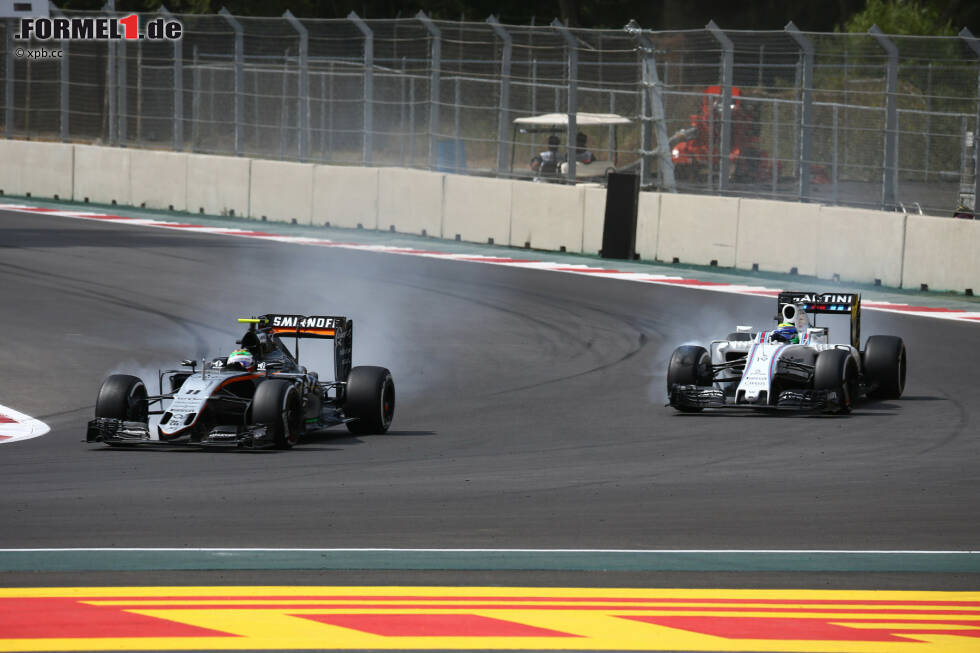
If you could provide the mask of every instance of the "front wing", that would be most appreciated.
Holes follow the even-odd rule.
[[[152,439],[147,423],[121,420],[113,418],[95,418],[89,422],[86,434],[86,442],[103,442],[112,446],[127,445],[172,446],[176,445],[213,448],[219,447],[253,449],[274,447],[275,443],[271,432],[264,425],[242,426],[218,426],[200,440],[192,441],[189,436],[166,440]]]
[[[763,403],[737,403],[734,396],[726,396],[723,391],[715,387],[677,384],[672,387],[669,394],[669,406],[677,408],[699,409],[710,408],[768,410],[803,411],[835,411],[843,406],[838,392],[825,390],[795,389],[782,391],[774,401],[769,401],[767,396]]]

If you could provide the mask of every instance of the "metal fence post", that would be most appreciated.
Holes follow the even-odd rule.
[[[62,57],[59,61],[59,136],[62,142],[68,142],[69,138],[69,82],[70,40],[59,41],[59,45],[63,52]],[[63,12],[53,3],[49,2],[49,8],[52,14],[57,17],[64,17]]]
[[[975,213],[980,206],[977,199],[980,198],[980,165],[978,165],[978,140],[980,129],[980,69],[978,69],[977,102],[976,118],[973,141],[974,147],[973,164],[974,162],[974,204],[973,209]],[[964,40],[974,53],[980,60],[980,42],[967,28],[963,28],[959,33],[960,38]]]
[[[173,40],[173,55],[174,59],[173,80],[174,84],[173,137],[173,149],[178,152],[183,150],[183,62],[182,39]],[[172,14],[165,6],[160,5],[160,13],[167,19],[172,18]]]
[[[661,188],[673,193],[677,191],[673,164],[666,123],[661,86],[656,67],[655,50],[652,43],[635,21],[632,21],[623,29],[638,42],[642,61],[643,107],[641,135],[641,186],[648,186],[652,181],[652,168],[653,156],[657,157]],[[656,130],[657,148],[653,148],[653,135]]]
[[[14,24],[14,19],[8,17],[5,21],[6,50],[5,65],[5,123],[4,134],[7,139],[12,138],[14,130],[14,110],[15,106],[14,89],[14,83],[15,65],[13,38]]]
[[[499,102],[498,135],[497,173],[502,175],[508,166],[508,152],[509,112],[512,56],[512,37],[501,25],[495,16],[490,16],[487,20],[494,32],[503,41],[503,47],[501,65],[501,81]]]
[[[117,141],[117,124],[116,55],[116,42],[111,40],[107,43],[106,80],[106,90],[108,109],[107,123],[108,139],[109,145],[115,145]],[[108,0],[107,4],[102,8],[109,15],[110,20],[115,10],[115,0]]]
[[[297,32],[299,36],[299,46],[298,61],[299,67],[298,76],[298,107],[297,112],[298,148],[300,161],[308,161],[310,154],[310,104],[309,81],[308,48],[308,30],[287,8],[283,16]]]
[[[191,147],[192,151],[199,151],[200,122],[201,118],[200,109],[201,75],[199,64],[199,56],[198,47],[195,43],[192,50],[192,103],[191,101],[192,121],[191,127],[192,133],[192,140]]]
[[[706,27],[722,47],[722,107],[720,145],[718,188],[723,192],[727,190],[730,166],[729,161],[729,155],[731,144],[731,103],[733,79],[733,43],[712,19]]]
[[[888,55],[887,73],[885,143],[882,204],[884,209],[891,209],[896,206],[897,186],[897,84],[898,50],[894,43],[874,24],[868,31]]]
[[[576,180],[577,148],[573,146],[577,140],[577,113],[578,43],[567,27],[555,18],[550,25],[559,30],[563,37],[568,48],[568,94],[567,107],[568,121],[567,125],[568,159],[567,178],[573,184]]]
[[[243,156],[243,137],[244,107],[243,103],[244,97],[244,85],[243,80],[244,72],[243,29],[241,25],[226,8],[222,7],[218,13],[228,22],[235,32],[234,79],[235,111],[235,130],[234,143],[236,156]]]
[[[364,82],[363,91],[364,97],[363,120],[363,160],[365,165],[371,165],[373,148],[373,104],[374,100],[373,81],[374,57],[374,47],[373,32],[368,26],[355,12],[351,11],[346,18],[355,24],[364,36]]]
[[[802,118],[800,127],[801,133],[801,148],[799,162],[800,169],[799,200],[806,202],[810,197],[810,169],[812,150],[813,104],[812,100],[813,88],[814,49],[811,41],[802,34],[791,20],[784,28],[801,49],[803,58],[802,83]]]
[[[118,125],[117,129],[118,145],[125,146],[128,139],[127,134],[128,119],[127,112],[127,77],[126,44],[124,40],[120,40],[117,45],[117,70],[118,80],[117,89],[118,93],[117,110]]]
[[[440,84],[441,50],[441,31],[421,9],[415,17],[425,26],[431,37],[431,57],[430,68],[431,72],[430,87],[429,147],[429,169],[435,169],[437,162],[437,150],[439,123]]]

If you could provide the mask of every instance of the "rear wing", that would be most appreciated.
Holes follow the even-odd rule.
[[[283,314],[268,314],[253,318],[239,318],[237,322],[253,324],[260,330],[266,330],[278,335],[286,335],[299,338],[319,338],[332,339],[336,337],[338,333],[344,331],[348,322],[347,318],[343,316],[307,316]]]
[[[820,314],[841,315],[846,315],[850,317],[850,335],[851,345],[858,349],[860,345],[860,308],[861,296],[857,293],[822,293],[798,291],[779,292],[778,299],[777,320],[782,320],[784,307],[788,305],[801,305],[804,311],[814,315]]]
[[[335,378],[338,382],[346,381],[352,366],[352,343],[353,321],[343,316],[307,316],[287,314],[268,314],[250,318],[238,318],[238,322],[249,324],[250,332],[256,329],[280,336],[289,336],[297,339],[294,357],[299,360],[298,338],[334,339],[334,356]]]

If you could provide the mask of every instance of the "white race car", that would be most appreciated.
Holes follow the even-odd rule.
[[[751,326],[740,326],[725,339],[712,341],[708,348],[690,345],[678,347],[671,356],[667,374],[669,405],[682,412],[698,412],[706,408],[731,408],[801,410],[848,413],[859,397],[895,399],[901,396],[905,386],[908,365],[905,344],[899,336],[871,335],[860,350],[860,295],[848,293],[781,292],[778,297],[777,328],[755,332]],[[831,344],[827,327],[815,325],[818,313],[850,317],[850,344]]]

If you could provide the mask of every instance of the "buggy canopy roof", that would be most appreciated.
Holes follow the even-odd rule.
[[[618,125],[631,124],[631,120],[618,114],[608,113],[590,113],[580,112],[576,114],[576,127]],[[567,129],[568,119],[568,113],[550,113],[534,116],[517,118],[513,121],[515,125],[530,127],[558,127]]]

